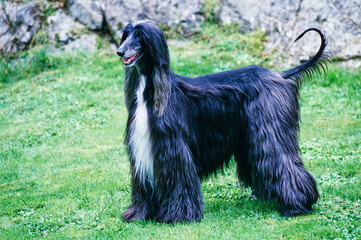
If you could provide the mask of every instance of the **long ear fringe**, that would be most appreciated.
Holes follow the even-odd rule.
[[[170,73],[171,75],[170,63],[168,47],[166,39],[163,33],[160,28],[150,21],[138,23],[135,28],[140,30],[142,37],[144,46],[153,64],[154,68],[152,74],[152,79],[154,87],[154,107],[159,117],[163,115],[167,106],[170,97],[171,91],[171,82]]]
[[[169,72],[167,75],[163,68],[154,67],[152,78],[154,86],[154,107],[159,117],[161,117],[164,113],[168,103],[171,93],[171,82],[169,78]]]

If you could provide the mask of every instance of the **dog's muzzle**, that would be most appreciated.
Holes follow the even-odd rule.
[[[123,61],[124,65],[128,66],[129,65],[133,64],[136,61],[143,56],[143,52],[141,51],[138,52],[132,56],[131,57],[125,58],[123,56]]]

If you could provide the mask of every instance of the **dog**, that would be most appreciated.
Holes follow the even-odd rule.
[[[237,174],[240,181],[251,187],[256,197],[262,200],[271,200],[276,203],[282,216],[295,216],[311,212],[313,204],[317,202],[319,195],[315,179],[305,168],[299,154],[298,136],[300,116],[299,111],[299,89],[304,79],[312,76],[314,72],[326,71],[327,63],[330,59],[325,52],[326,38],[322,32],[315,28],[308,29],[299,36],[296,41],[309,31],[316,31],[321,36],[321,45],[316,55],[306,62],[289,70],[279,72],[253,65],[237,69],[192,78],[178,75],[171,71],[168,46],[165,36],[159,27],[150,20],[128,24],[121,32],[121,43],[116,53],[121,57],[125,70],[125,103],[129,114],[127,122],[125,141],[129,155],[131,167],[131,204],[121,216],[127,222],[138,220],[152,220],[167,223],[200,221],[202,217],[203,199],[201,191],[201,180],[215,174],[229,164],[233,156],[237,166]]]

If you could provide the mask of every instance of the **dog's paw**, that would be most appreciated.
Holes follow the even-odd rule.
[[[123,212],[122,217],[124,221],[129,222],[140,220],[145,220],[146,218],[146,213],[144,209],[141,209],[136,207],[132,205],[131,205]]]
[[[284,217],[293,217],[306,214],[310,213],[312,211],[305,209],[296,208],[292,209],[285,209],[281,210],[281,215]]]

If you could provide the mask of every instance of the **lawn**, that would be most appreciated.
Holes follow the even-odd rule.
[[[251,189],[240,186],[236,178],[234,165],[223,173],[202,183],[204,198],[204,217],[200,223],[179,223],[172,225],[141,221],[130,223],[122,222],[121,214],[130,203],[130,173],[128,159],[123,142],[127,113],[124,103],[123,84],[123,68],[117,56],[107,49],[101,49],[96,54],[53,52],[45,46],[24,53],[16,59],[0,59],[0,239],[28,239],[45,237],[51,239],[242,239],[361,239],[361,71],[331,67],[327,77],[317,77],[303,85],[302,90],[300,144],[305,165],[316,178],[321,197],[312,214],[293,218],[284,218],[280,216],[274,203],[251,199]],[[262,41],[267,40],[262,32],[255,32],[248,36],[242,35],[228,29],[219,29],[214,26],[206,26],[199,35],[189,40],[172,40],[170,48],[173,71],[179,74],[194,76],[254,64],[272,67],[272,56],[263,54]]]

